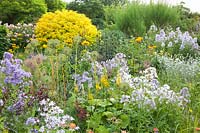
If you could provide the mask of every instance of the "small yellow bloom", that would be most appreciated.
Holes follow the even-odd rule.
[[[192,113],[194,111],[191,109],[189,109],[189,112]]]
[[[116,83],[118,87],[121,83],[121,76],[118,72],[116,79]]]
[[[16,39],[14,38],[10,39],[13,41],[16,41]]]
[[[156,48],[158,46],[154,45],[149,45],[148,48],[151,49],[151,50]]]
[[[92,94],[92,93],[89,92],[88,95],[88,100],[93,100],[94,98]]]
[[[141,43],[143,39],[142,37],[138,37],[134,40],[138,43]]]
[[[81,41],[81,45],[85,46],[89,46],[90,44],[90,42],[86,40],[85,39],[82,43]]]
[[[15,49],[19,48],[20,47],[15,44],[12,44],[12,48]]]
[[[20,34],[19,32],[18,36],[22,36],[21,32]]]
[[[110,86],[108,81],[108,77],[106,75],[102,75],[100,80],[102,85],[105,87],[109,87]]]
[[[78,85],[76,84],[74,88],[74,92],[77,93],[78,93]]]
[[[95,86],[97,91],[101,90],[101,85],[100,87],[99,83],[95,83],[97,84]]]
[[[15,52],[11,49],[9,49],[8,51],[9,53],[13,53]]]
[[[82,54],[86,54],[87,52],[87,50],[85,49],[81,51]]]
[[[46,49],[48,47],[46,46],[48,45],[44,44],[43,43],[42,48]]]
[[[164,51],[162,49],[159,53],[159,55],[164,55]]]

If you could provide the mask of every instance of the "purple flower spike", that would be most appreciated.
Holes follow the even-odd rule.
[[[26,84],[25,79],[25,78],[29,78],[31,77],[31,73],[27,72],[26,72],[22,69],[21,68],[22,60],[18,59],[13,59],[13,55],[7,52],[4,53],[4,57],[3,59],[0,63],[0,72],[4,73],[6,77],[5,76],[4,82],[5,84],[9,84],[18,85]]]
[[[8,52],[5,52],[3,56],[4,59],[8,59],[8,60],[12,59],[13,56],[14,55]]]

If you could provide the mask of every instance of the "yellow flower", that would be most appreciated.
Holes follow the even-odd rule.
[[[46,49],[48,47],[45,43],[44,45],[43,43],[42,48]]]
[[[16,44],[12,44],[12,47],[13,49],[17,48]]]
[[[158,53],[161,55],[165,54],[164,53],[164,51],[162,50]]]
[[[15,52],[11,49],[9,49],[8,51],[9,53],[13,53]]]
[[[189,112],[192,113],[194,111],[191,109],[189,109]]]
[[[151,50],[156,48],[158,46],[154,45],[149,45],[148,48],[151,49]]]
[[[85,39],[82,43],[81,41],[81,45],[85,46],[89,46],[90,44],[91,43],[86,40]]]
[[[138,43],[141,43],[143,39],[142,37],[138,37],[134,40]]]
[[[22,36],[21,32],[20,34],[19,32],[18,36]]]
[[[110,85],[109,84],[107,75],[102,75],[100,80],[102,85],[105,87],[109,87]]]
[[[87,53],[88,51],[85,49],[80,52],[83,54],[83,55]]]
[[[101,87],[98,82],[97,82],[95,86],[97,91],[101,90]]]
[[[118,87],[121,83],[121,76],[118,72],[116,79],[116,84]]]
[[[76,84],[74,88],[74,92],[77,93],[78,93],[78,85]]]
[[[88,100],[93,100],[94,98],[92,94],[92,93],[89,92],[88,95]]]
[[[10,39],[13,41],[16,41],[16,39],[14,38]]]

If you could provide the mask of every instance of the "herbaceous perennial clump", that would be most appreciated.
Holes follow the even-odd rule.
[[[3,60],[1,60],[0,65],[0,74],[1,72],[4,76],[5,74],[4,83],[7,84],[20,85],[24,85],[28,83],[28,82],[25,81],[26,78],[30,78],[31,77],[31,73],[25,71],[21,68],[22,60],[18,59],[14,59],[13,56],[14,55],[7,52],[5,52],[3,58]]]
[[[64,110],[63,110],[58,106],[56,106],[56,103],[52,101],[49,100],[51,99],[44,99],[39,102],[39,104],[40,106],[38,110],[39,116],[37,117],[30,117],[27,119],[25,124],[31,126],[37,125],[41,125],[42,126],[38,129],[34,129],[36,128],[30,129],[33,130],[41,132],[50,132],[57,131],[57,133],[64,133],[68,131],[72,132],[80,129],[79,128],[75,123],[71,123],[74,121],[74,118],[66,114],[64,114]]]
[[[128,68],[126,59],[124,58],[127,56],[122,53],[118,53],[114,58],[106,61],[98,62],[97,61],[91,62],[91,70],[89,70],[89,72],[94,73],[96,73],[98,77],[102,77],[105,73],[110,74],[114,73],[114,71],[118,71],[116,76],[114,76],[114,79],[110,80],[112,82],[118,84],[128,84],[128,85],[132,91],[132,93],[128,95],[122,95],[120,101],[123,105],[124,103],[129,104],[127,103],[132,104],[138,106],[139,108],[148,107],[148,109],[157,109],[158,104],[173,104],[183,108],[187,105],[186,104],[190,102],[189,97],[190,99],[189,89],[185,87],[184,87],[178,92],[173,91],[168,84],[161,85],[158,79],[156,68],[152,67],[150,67],[141,72],[142,75],[137,77],[132,77],[132,76],[129,72],[129,68]],[[92,88],[92,77],[88,75],[90,74],[88,72],[84,72],[82,76],[78,75],[76,78],[78,83],[77,83],[80,89],[82,85],[85,81],[86,82],[88,83],[88,87]],[[88,55],[84,61],[88,59],[88,63],[91,59],[91,58],[88,53],[87,55]]]
[[[146,39],[150,41],[156,45],[156,50],[159,52],[163,53],[163,52],[173,56],[177,55],[181,55],[185,57],[189,57],[190,56],[195,57],[199,55],[199,45],[197,41],[197,38],[192,36],[188,31],[182,32],[179,27],[174,30],[172,28],[168,28],[159,30],[158,29],[155,25],[153,25],[150,28],[149,32],[148,30],[148,36],[145,37]]]
[[[156,58],[159,64],[162,64],[162,66],[164,69],[166,73],[166,74],[174,76],[176,75],[176,76],[180,75],[179,76],[186,81],[190,81],[196,78],[196,77],[200,71],[200,64],[199,60],[200,60],[199,58],[193,59],[194,58],[190,58],[186,60],[182,59],[181,57],[174,59],[170,57],[157,55],[155,58]]]
[[[160,45],[163,47],[167,45],[167,47],[173,47],[173,45],[177,45],[181,46],[178,48],[181,50],[185,48],[186,46],[190,46],[193,49],[198,49],[199,47],[197,42],[197,38],[193,38],[189,33],[190,32],[181,32],[180,28],[178,27],[176,30],[176,31],[171,30],[171,31],[167,33],[168,32],[166,32],[162,29],[161,29],[159,34],[156,34],[155,39],[156,43],[157,42],[163,43]]]
[[[34,31],[35,25],[31,23],[27,24],[25,23],[23,24],[19,23],[15,25],[13,24],[5,24],[6,28],[8,29],[8,33],[7,36],[12,44],[12,45],[9,50],[9,52],[13,52],[18,50],[19,51],[24,51],[24,49],[27,45],[27,44],[31,42],[32,38],[33,40],[35,36],[34,33]]]
[[[97,28],[93,25],[92,26],[91,20],[84,15],[85,14],[80,14],[74,11],[68,10],[64,10],[62,11],[57,11],[53,13],[51,12],[48,13],[43,15],[39,20],[36,25],[36,27],[35,31],[36,37],[41,43],[46,44],[49,39],[57,39],[62,41],[68,45],[68,46],[72,46],[74,37],[76,36],[80,36],[82,38],[81,45],[88,46],[92,45],[95,41],[98,34]]]

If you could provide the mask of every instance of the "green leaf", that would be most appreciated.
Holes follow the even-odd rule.
[[[99,102],[97,105],[101,107],[111,106],[112,104],[112,103],[106,100]]]
[[[91,128],[96,129],[100,124],[102,116],[101,115],[101,114],[94,113],[87,122],[90,129]]]
[[[109,133],[109,131],[106,127],[102,126],[99,126],[96,130],[96,132],[101,133]]]
[[[102,116],[106,116],[106,117],[110,118],[114,115],[112,114],[114,113],[107,111],[103,113]]]
[[[120,127],[125,129],[130,123],[130,119],[128,115],[124,114],[120,116],[121,121],[122,120],[120,124]]]

